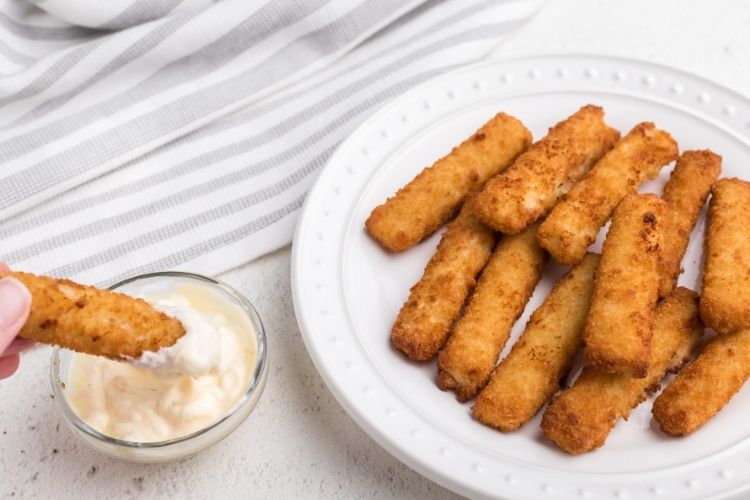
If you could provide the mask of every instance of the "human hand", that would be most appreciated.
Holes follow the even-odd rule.
[[[0,279],[0,379],[8,377],[17,370],[20,360],[19,353],[33,344],[31,341],[16,337],[18,333],[28,319],[31,303],[31,294],[20,282],[13,278],[7,277]],[[0,263],[0,271],[10,271],[6,265]]]

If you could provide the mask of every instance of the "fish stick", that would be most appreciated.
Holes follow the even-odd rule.
[[[653,416],[665,433],[674,436],[684,436],[690,434],[702,426],[723,408],[740,389],[750,376],[750,330],[743,330],[732,334],[717,336],[707,343],[701,354],[668,385],[656,400],[652,409]]]
[[[567,453],[580,454],[601,447],[619,418],[627,419],[633,409],[644,400],[649,392],[657,389],[660,382],[667,373],[679,370],[699,341],[704,329],[698,315],[697,294],[681,286],[660,303],[655,315],[653,344],[648,373],[645,378],[633,378],[623,374],[605,372],[591,366],[586,366],[572,387],[556,396],[543,415],[541,427],[544,435]]]
[[[478,222],[466,205],[456,219],[450,223],[443,235],[435,253],[427,264],[422,277],[412,288],[408,299],[402,307],[392,329],[391,340],[393,345],[411,359],[419,361],[428,360],[435,356],[444,343],[452,325],[476,283],[476,277],[489,260],[495,245],[495,235],[493,230]]]
[[[26,324],[19,333],[20,337],[43,343],[56,345],[83,353],[117,359],[137,358],[147,351],[155,351],[173,344],[185,334],[185,329],[179,321],[154,308],[146,301],[119,293],[99,289],[65,280],[19,272],[0,272],[0,278],[13,277],[23,283],[29,290],[32,296],[31,312]]]
[[[747,282],[750,278],[750,183],[736,179],[721,179],[713,187],[708,217],[708,226],[705,239],[705,258],[700,309],[703,320],[707,325],[721,334],[731,333],[743,329],[750,329],[750,287]]]
[[[543,217],[555,204],[619,139],[619,132],[607,126],[603,120],[604,112],[599,106],[587,105],[549,130],[546,136],[534,144],[524,153],[504,172],[490,179],[474,202],[474,210],[481,221],[502,233],[516,234],[533,222]]]
[[[547,400],[558,390],[560,380],[569,369],[573,359],[581,345],[581,334],[589,309],[593,287],[594,276],[599,260],[599,254],[588,254],[581,263],[574,267],[558,282],[542,304],[532,315],[523,334],[514,345],[510,353],[495,369],[489,382],[480,393],[472,410],[474,418],[489,426],[505,432],[513,431],[533,417]]]
[[[721,170],[721,156],[707,150],[701,151],[687,151],[683,153],[664,188],[663,199],[669,204],[665,232],[664,243],[660,257],[662,273],[660,279],[660,297],[667,296],[676,285],[681,270],[681,262],[688,244],[689,238],[713,185],[717,180]]]
[[[547,260],[547,255],[538,245],[536,238],[537,225],[533,225],[520,234],[502,237],[481,275],[478,284],[466,307],[464,314],[457,322],[451,335],[439,355],[437,384],[443,390],[454,390],[459,401],[466,401],[474,397],[486,383],[510,334],[513,325],[521,314],[536,285],[541,278],[543,268]]]
[[[635,193],[641,183],[655,178],[663,166],[677,159],[678,151],[677,142],[666,132],[656,129],[653,123],[645,122],[637,125],[606,154],[570,191],[553,209],[539,228],[538,236],[540,243],[558,263],[574,266],[584,258],[587,249],[596,239],[599,232],[624,196]]]
[[[375,208],[366,221],[365,226],[370,235],[388,250],[395,252],[406,250],[430,235],[452,217],[469,193],[483,185],[489,178],[508,167],[531,143],[531,134],[519,120],[505,113],[499,113],[485,124],[472,136],[418,175],[384,203]]]
[[[615,210],[609,231],[604,243],[600,265],[596,273],[592,303],[583,336],[585,345],[584,354],[588,363],[604,371],[619,372],[635,377],[641,378],[647,375],[654,309],[658,298],[659,278],[659,252],[663,242],[664,224],[667,208],[666,203],[655,195],[627,195]]]

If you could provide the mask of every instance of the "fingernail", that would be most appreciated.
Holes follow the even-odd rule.
[[[8,328],[17,324],[27,313],[30,306],[31,296],[29,292],[20,282],[13,278],[4,278],[0,280],[0,327]]]

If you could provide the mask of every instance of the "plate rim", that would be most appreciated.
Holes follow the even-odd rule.
[[[311,195],[321,188],[325,180],[323,174],[331,165],[337,163],[341,152],[347,149],[373,123],[390,114],[394,108],[411,101],[422,91],[444,80],[448,80],[461,74],[487,67],[501,68],[503,64],[514,62],[529,62],[552,59],[585,61],[590,60],[635,65],[643,69],[653,68],[659,71],[665,71],[699,81],[704,85],[721,90],[737,100],[750,104],[750,98],[731,88],[693,72],[661,63],[633,58],[595,53],[540,53],[540,54],[495,58],[464,65],[425,81],[406,91],[378,108],[353,130],[336,148],[318,174],[308,193],[300,213],[293,235],[290,276],[295,317],[308,354],[328,389],[346,412],[367,435],[394,457],[428,479],[458,494],[469,496],[486,495],[481,491],[467,486],[465,482],[446,475],[428,460],[405,450],[406,446],[400,446],[395,438],[390,437],[374,424],[337,383],[334,371],[318,354],[318,346],[313,339],[314,335],[304,316],[300,285],[302,248],[299,236],[306,221],[310,216]],[[728,498],[750,489],[750,481],[738,488],[725,491],[711,498]],[[739,129],[705,116],[711,123],[740,137],[745,138]],[[515,492],[523,495],[514,498],[538,498]],[[694,111],[698,108],[694,106],[688,108]]]

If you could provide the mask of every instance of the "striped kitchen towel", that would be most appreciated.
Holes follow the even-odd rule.
[[[218,0],[0,0],[0,259],[19,269],[105,284],[139,272],[181,268],[207,274],[220,273],[290,242],[297,213],[316,174],[339,143],[378,107],[412,86],[458,66],[482,59],[537,10],[543,0],[286,0],[282,1]]]

